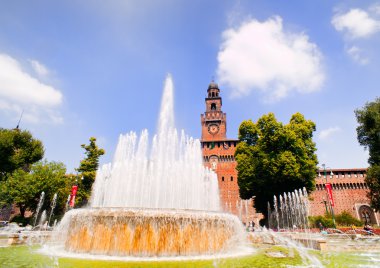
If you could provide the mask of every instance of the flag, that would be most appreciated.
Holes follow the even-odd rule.
[[[334,204],[334,201],[332,193],[332,188],[330,183],[326,183],[325,186],[328,193],[328,197],[331,205],[333,208]]]
[[[75,204],[75,199],[78,188],[78,186],[77,185],[73,185],[72,187],[72,191],[70,196],[70,200],[69,204],[71,208],[73,208]]]

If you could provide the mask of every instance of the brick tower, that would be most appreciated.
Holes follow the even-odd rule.
[[[226,113],[222,112],[222,99],[220,95],[220,89],[216,83],[211,82],[208,88],[205,100],[206,110],[204,114],[201,114],[201,124],[202,128],[201,143],[204,161],[204,165],[215,171],[217,175],[220,193],[221,204],[224,211],[230,212],[239,216],[244,222],[253,220],[253,215],[252,200],[241,200],[239,196],[239,190],[237,180],[236,162],[234,156],[238,140],[234,139],[228,139],[226,135],[227,129]]]

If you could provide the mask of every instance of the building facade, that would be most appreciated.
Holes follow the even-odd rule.
[[[370,206],[370,201],[367,195],[369,190],[365,180],[367,169],[361,168],[359,169],[335,169],[319,170],[316,179],[316,190],[310,194],[311,215],[324,215],[326,212],[331,213],[331,206],[332,208],[335,215],[345,211],[349,213],[354,217],[370,224],[375,224],[379,225],[380,215],[373,210]],[[328,193],[325,186],[326,182],[330,184],[332,189],[333,207],[331,203]]]
[[[224,211],[230,212],[240,217],[243,222],[253,221],[257,221],[257,216],[254,211],[252,199],[246,200],[240,199],[237,177],[236,163],[234,155],[238,141],[237,139],[231,139],[227,138],[227,116],[222,110],[222,98],[220,95],[220,90],[217,84],[213,82],[208,86],[207,93],[205,100],[205,111],[201,116],[201,144],[203,155],[204,165],[212,170],[217,174],[219,187],[221,204]]]

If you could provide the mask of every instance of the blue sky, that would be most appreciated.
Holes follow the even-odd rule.
[[[265,113],[274,112],[278,120],[287,123],[293,113],[300,112],[317,124],[317,130],[314,136],[319,162],[333,168],[366,167],[368,154],[357,142],[354,110],[379,96],[380,68],[380,2],[372,1],[223,1],[169,1],[116,1],[20,1],[5,1],[0,10],[0,127],[15,128],[22,109],[24,113],[20,128],[29,130],[44,143],[48,160],[63,161],[72,172],[84,155],[80,144],[87,143],[89,137],[95,136],[107,153],[101,160],[102,164],[112,159],[119,134],[133,130],[139,132],[146,127],[150,133],[155,133],[163,83],[167,73],[172,73],[175,87],[175,115],[177,127],[183,129],[192,137],[200,137],[200,114],[204,112],[204,98],[212,76],[220,86],[223,99],[223,110],[227,113],[229,138],[236,138],[240,121],[248,119],[256,120]]]

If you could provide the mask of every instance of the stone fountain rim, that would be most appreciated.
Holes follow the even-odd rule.
[[[131,216],[163,216],[171,217],[169,216],[177,217],[184,216],[189,217],[187,216],[202,217],[221,217],[234,219],[238,219],[236,215],[227,212],[217,211],[209,211],[189,209],[181,209],[159,208],[147,208],[125,207],[89,207],[87,208],[82,208],[74,209],[68,212],[76,215],[82,213],[91,214],[91,212],[97,212],[106,215],[114,212],[127,213]]]

